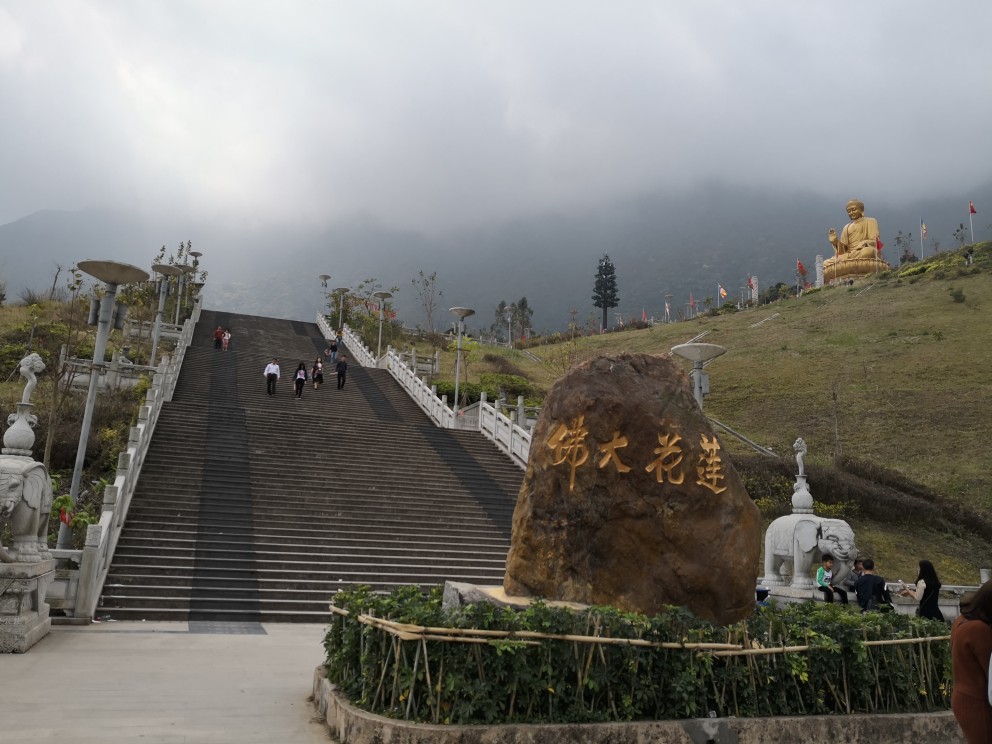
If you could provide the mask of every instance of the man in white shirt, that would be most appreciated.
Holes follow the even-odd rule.
[[[277,358],[273,358],[271,362],[265,367],[264,373],[263,373],[267,381],[267,393],[270,397],[275,395],[277,381],[280,379],[280,369]]]

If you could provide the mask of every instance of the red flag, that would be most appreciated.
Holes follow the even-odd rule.
[[[884,245],[882,241],[881,242],[880,237],[876,237],[876,250],[879,252],[883,249]]]
[[[748,289],[753,289],[753,285],[752,278],[749,274],[747,277],[746,285]]]
[[[642,321],[646,323],[647,319],[646,311],[642,306]]]
[[[73,514],[64,507],[60,509],[60,521],[66,525],[70,525],[72,520]]]
[[[969,213],[972,214],[977,214],[973,201],[969,201]]]
[[[692,292],[690,292],[690,308],[694,309],[695,307],[695,303]]]
[[[805,276],[807,272],[804,266],[801,261],[802,260],[797,259],[797,270],[801,275]]]

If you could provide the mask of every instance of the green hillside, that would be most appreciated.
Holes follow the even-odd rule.
[[[520,371],[546,389],[560,372],[562,359],[631,351],[662,353],[705,332],[702,341],[723,345],[728,352],[707,366],[711,390],[705,405],[707,414],[784,457],[777,465],[728,435],[722,439],[746,475],[749,489],[769,519],[786,509],[795,467],[791,443],[802,436],[809,447],[812,492],[828,511],[848,519],[856,529],[862,552],[873,555],[889,578],[913,579],[919,558],[933,559],[945,583],[976,583],[979,567],[992,566],[992,499],[989,463],[992,452],[992,324],[992,244],[976,245],[974,266],[965,266],[962,252],[950,252],[848,286],[827,288],[743,311],[712,314],[686,322],[590,337],[528,349],[542,364],[519,352],[498,352]],[[505,371],[488,349],[489,363],[478,349],[469,370],[473,379],[488,371]]]

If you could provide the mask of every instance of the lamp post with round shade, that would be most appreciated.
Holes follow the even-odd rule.
[[[506,307],[506,315],[508,327],[508,348],[512,350],[512,319],[516,308],[514,303]]]
[[[344,324],[343,321],[343,307],[345,298],[352,289],[349,287],[338,287],[333,290],[339,294],[339,314],[337,326],[337,329],[343,329]]]
[[[381,354],[382,329],[385,301],[393,296],[390,292],[384,290],[373,292],[373,296],[379,298],[379,325],[377,351],[377,364]]]
[[[105,292],[100,301],[98,315],[98,324],[87,394],[70,491],[71,505],[76,505],[97,392],[99,367],[104,366],[104,357],[115,310],[115,302],[118,285],[148,281],[149,277],[147,272],[133,265],[112,261],[87,260],[76,264],[79,270],[105,283]],[[71,529],[67,524],[61,523],[57,544],[57,548],[64,549],[71,547]]]
[[[709,343],[686,343],[671,347],[672,353],[693,362],[693,385],[695,399],[701,410],[703,409],[704,386],[706,379],[706,374],[703,370],[704,364],[728,351],[724,347]]]
[[[471,308],[463,307],[453,307],[448,310],[458,317],[458,333],[456,351],[456,369],[455,392],[455,397],[453,410],[456,417],[459,409],[459,392],[460,370],[460,364],[462,344],[462,337],[464,329],[464,319],[474,314],[475,310]]]
[[[161,327],[163,320],[166,296],[167,296],[170,277],[179,275],[183,272],[179,268],[173,265],[163,264],[153,264],[152,269],[161,276],[159,283],[159,301],[155,324],[153,332],[152,347],[150,357],[150,365],[154,367],[157,356],[157,349],[161,333]]]

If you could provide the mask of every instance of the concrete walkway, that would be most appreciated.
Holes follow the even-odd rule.
[[[26,654],[0,655],[0,741],[86,744],[128,742],[173,744],[226,742],[253,743],[329,743],[329,733],[309,701],[314,667],[322,662],[324,625],[110,622],[85,627],[59,626]]]

